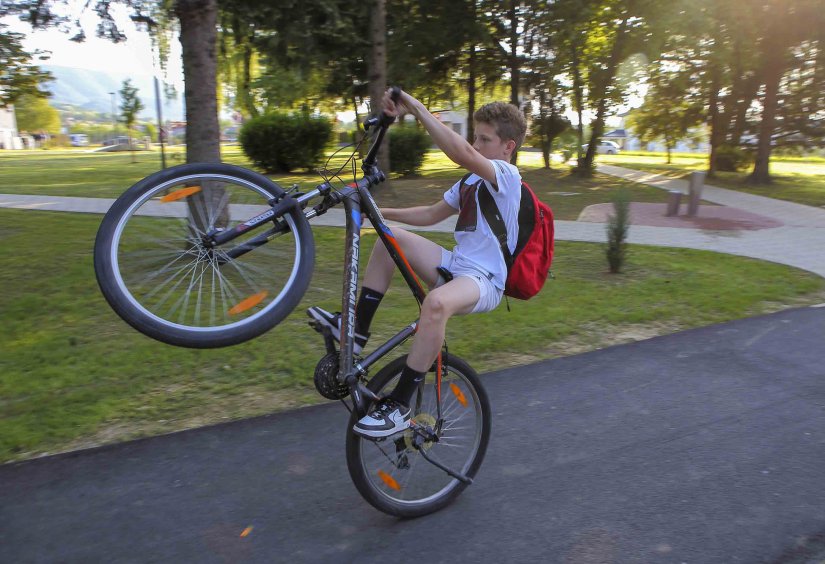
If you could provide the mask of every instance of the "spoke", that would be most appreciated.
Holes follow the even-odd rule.
[[[192,260],[187,264],[182,265],[172,276],[165,281],[146,297],[151,297],[155,292],[160,290],[163,286],[173,279],[181,271],[189,269],[192,265],[197,263],[198,257],[185,253],[181,253],[181,254],[156,271],[148,273],[142,280],[135,283],[141,286],[148,283],[158,276],[171,269],[174,264],[184,257],[188,257]]]
[[[219,210],[223,209],[224,206],[227,205],[227,214],[228,210],[229,191],[226,187],[222,187],[223,193],[220,201],[216,207],[211,210],[211,216],[209,219],[209,231],[214,230],[215,226],[215,222],[219,214]],[[210,191],[214,189],[217,189],[213,187]],[[211,193],[210,195],[210,201],[211,199]]]
[[[206,268],[205,263],[199,262],[195,269],[192,270],[192,274],[189,286],[179,301],[183,301],[181,312],[179,316],[179,324],[184,324],[189,307],[189,303],[192,291],[195,286],[202,278]],[[197,272],[199,266],[201,272]]]
[[[180,277],[180,279],[169,291],[160,302],[156,304],[156,309],[159,310],[163,304],[172,297],[173,294],[180,286],[189,275],[189,272],[193,272],[198,268],[198,263],[196,262],[185,275]],[[167,311],[167,313],[164,317],[169,320],[172,317],[175,310],[175,306],[179,304],[182,298],[179,298],[176,302],[171,305]]]
[[[153,298],[157,294],[161,292],[166,286],[178,277],[185,278],[190,270],[196,267],[198,260],[194,259],[189,263],[181,268],[173,272],[171,276],[158,285],[144,297],[147,301]],[[177,281],[169,292],[173,292],[176,287],[181,283]],[[155,304],[158,306],[164,302],[169,297],[168,296],[158,304]]]

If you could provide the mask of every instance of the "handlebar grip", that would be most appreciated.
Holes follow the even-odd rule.
[[[386,127],[388,127],[395,121],[394,117],[383,112],[379,115],[365,120],[363,126],[366,132],[373,127],[379,125]],[[397,86],[390,87],[390,97],[393,102],[398,102],[402,93],[402,89]]]

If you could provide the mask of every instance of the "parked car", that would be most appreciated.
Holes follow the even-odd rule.
[[[610,141],[600,141],[597,147],[596,152],[600,154],[614,155],[619,153],[621,149],[617,143]],[[582,146],[585,151],[586,151],[588,147],[588,143]]]
[[[89,139],[88,135],[84,134],[69,134],[70,145],[75,147],[88,146],[89,144]]]

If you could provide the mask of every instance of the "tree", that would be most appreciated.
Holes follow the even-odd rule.
[[[773,0],[762,0],[760,15],[762,36],[759,61],[763,93],[760,100],[762,106],[754,168],[747,181],[753,184],[767,184],[771,182],[769,171],[769,160],[775,141],[776,130],[781,118],[780,110],[787,95],[787,73],[796,69],[799,61],[792,52],[808,41],[818,42],[818,50],[824,49],[822,28],[825,24],[821,3],[814,0],[796,0],[792,2]],[[813,79],[815,99],[821,100],[821,90],[817,91],[824,81]],[[825,106],[808,107],[812,110],[823,111]],[[817,62],[823,63],[821,56]]]
[[[26,95],[44,98],[50,94],[41,88],[44,83],[53,77],[50,73],[42,71],[31,62],[32,56],[40,55],[39,51],[32,54],[26,52],[22,46],[23,34],[7,32],[8,27],[0,22],[0,108],[13,104],[20,97]]]
[[[620,64],[627,62],[630,54],[643,53],[650,56],[658,50],[658,39],[668,20],[665,3],[654,0],[619,0],[604,2],[596,11],[595,26],[589,27],[587,39],[588,48],[593,54],[588,71],[588,104],[596,116],[591,124],[592,130],[586,153],[579,167],[580,174],[591,174],[597,146],[603,134],[607,112],[623,100],[626,93],[626,85],[633,79],[617,80]]]
[[[93,8],[98,18],[97,35],[116,43],[127,40],[110,11],[113,4],[125,5],[132,10],[131,19],[138,24],[146,26],[159,46],[163,48],[166,25],[179,24],[183,59],[187,129],[187,162],[216,162],[220,160],[216,75],[216,46],[217,0],[97,0]],[[66,10],[54,10],[57,4],[68,5],[67,0],[52,1],[6,0],[0,7],[0,16],[16,15],[36,29],[58,27],[67,32],[75,31],[72,40],[81,41],[85,40],[85,32],[80,28],[78,15],[65,15]]]
[[[220,133],[217,102],[217,0],[175,0],[174,13],[179,23],[185,84],[184,93],[187,123],[186,132],[187,162],[220,162]]]
[[[59,133],[61,128],[60,116],[58,111],[50,105],[47,99],[33,95],[28,94],[18,97],[15,107],[15,111],[18,130],[30,133],[43,132],[54,134]]]
[[[667,163],[671,164],[671,152],[677,142],[688,136],[691,129],[699,125],[703,120],[702,106],[688,95],[690,86],[689,75],[678,72],[670,72],[660,65],[654,68],[649,81],[649,88],[644,105],[632,114],[631,126],[635,133],[644,141],[663,140],[667,150]]]
[[[130,149],[132,156],[132,162],[136,162],[134,152],[134,147],[132,141],[132,131],[137,118],[137,114],[145,108],[137,94],[139,89],[131,85],[131,79],[127,79],[122,83],[122,87],[119,93],[121,102],[120,105],[120,121],[126,125]]]
[[[370,17],[370,27],[371,49],[369,61],[369,92],[371,103],[371,110],[375,115],[382,110],[381,101],[384,93],[387,89],[386,39],[387,35],[386,22],[386,0],[373,0],[371,4]],[[378,153],[378,166],[389,175],[390,169],[389,146],[389,137],[385,137],[385,141],[381,146]]]

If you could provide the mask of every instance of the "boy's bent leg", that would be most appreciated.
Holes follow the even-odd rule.
[[[460,276],[429,293],[422,306],[418,329],[408,356],[405,369],[390,397],[403,404],[408,405],[417,385],[435,361],[443,344],[447,322],[452,315],[471,313],[480,297],[480,290],[476,282],[468,277]]]
[[[393,235],[407,260],[419,278],[431,287],[436,284],[438,277],[437,267],[441,265],[442,251],[441,246],[421,236],[399,228],[392,228]],[[363,282],[363,286],[384,294],[388,289],[395,270],[395,264],[380,238],[375,244],[369,260]]]
[[[447,320],[453,315],[472,312],[480,297],[482,291],[474,280],[465,276],[460,276],[428,293],[423,303],[417,332],[407,362],[396,387],[385,400],[380,403],[375,410],[358,421],[353,428],[355,434],[374,439],[389,436],[402,431],[409,427],[411,419],[410,403],[417,387],[437,356],[443,342]]]

